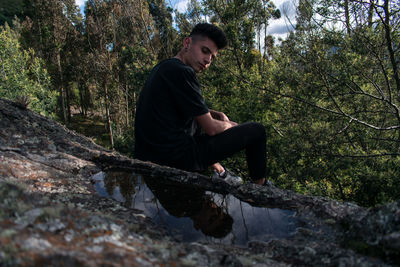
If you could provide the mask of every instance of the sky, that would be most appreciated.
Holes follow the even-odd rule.
[[[76,6],[77,4],[80,8],[81,6],[81,11],[84,4],[85,0],[75,0]]]
[[[296,6],[297,0],[272,0],[276,7],[280,9],[282,16],[279,20],[271,20],[269,25],[267,29],[268,34],[273,35],[276,39],[280,38],[285,39],[290,31],[294,30],[293,29],[292,25],[295,25],[295,18]],[[185,12],[188,0],[166,0],[169,5],[176,9],[180,12]]]
[[[296,10],[297,0],[273,0],[275,5],[281,12],[281,18],[277,20],[271,20],[269,25],[267,29],[268,34],[272,35],[277,38],[285,39],[290,31],[293,31],[293,28],[296,24],[296,20],[295,18],[296,14]]]
[[[279,20],[271,20],[269,25],[267,29],[268,34],[273,35],[276,39],[280,38],[285,39],[290,31],[294,28],[290,25],[295,25],[295,7],[297,0],[272,0],[276,7],[280,9],[282,16]],[[183,13],[186,9],[187,4],[189,0],[166,0],[169,5],[175,9]],[[75,0],[76,4],[81,7],[82,11],[85,0]]]

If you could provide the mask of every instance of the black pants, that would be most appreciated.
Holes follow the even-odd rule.
[[[266,173],[266,135],[264,125],[257,123],[250,122],[238,125],[214,136],[209,136],[204,134],[195,136],[196,144],[194,155],[194,160],[193,165],[188,169],[197,170],[205,170],[211,165],[225,159],[242,150],[245,149],[250,178],[253,180],[257,180],[265,177]]]

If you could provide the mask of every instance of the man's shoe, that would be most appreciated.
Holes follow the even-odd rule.
[[[215,170],[214,169],[214,173],[212,176],[212,178],[218,179],[216,178],[223,179],[228,183],[232,185],[239,185],[243,183],[243,182],[242,178],[234,174],[225,168],[225,171],[220,174]]]
[[[265,181],[263,185],[264,186],[274,186],[274,184],[270,181],[267,179],[265,179]]]

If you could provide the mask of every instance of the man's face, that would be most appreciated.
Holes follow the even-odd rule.
[[[203,71],[209,67],[217,55],[218,49],[215,43],[210,39],[206,37],[195,36],[193,37],[189,37],[184,40],[184,46],[187,51],[185,54],[184,63],[192,67],[196,73]]]

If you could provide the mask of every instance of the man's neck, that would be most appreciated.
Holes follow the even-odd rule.
[[[179,60],[185,64],[185,62],[183,58],[182,51],[178,52],[178,53],[174,58],[178,59]]]

